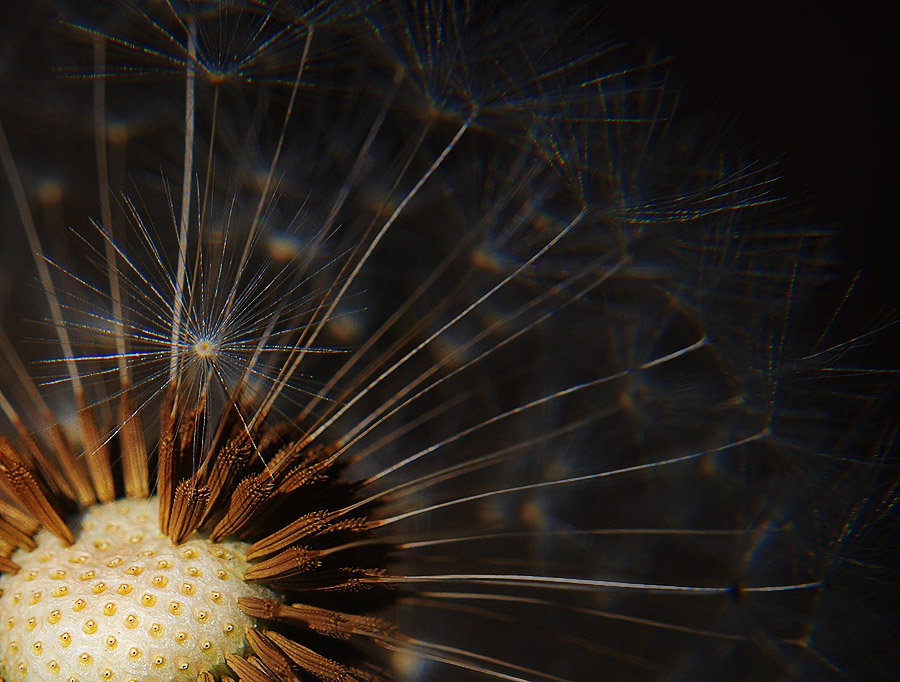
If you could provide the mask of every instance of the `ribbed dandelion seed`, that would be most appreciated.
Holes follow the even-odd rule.
[[[810,341],[795,327],[796,309],[823,279],[827,236],[784,218],[771,167],[707,155],[702,144],[679,143],[673,95],[657,62],[630,63],[616,42],[594,39],[546,6],[520,11],[461,3],[245,2],[39,4],[9,10],[0,73],[0,155],[8,188],[1,201],[3,235],[33,254],[32,288],[4,300],[0,405],[7,419],[0,447],[0,669],[3,680],[367,680],[820,679],[884,673],[891,658],[859,660],[843,612],[867,626],[882,616],[868,597],[887,566],[871,537],[897,505],[887,458],[894,435],[855,422],[837,438],[814,427],[872,406],[883,375],[867,372],[868,393],[848,387],[837,410],[827,377],[848,374],[853,343],[831,340],[828,325]],[[35,351],[18,334],[16,319],[31,320],[46,344]]]

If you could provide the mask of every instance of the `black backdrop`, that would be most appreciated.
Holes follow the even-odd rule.
[[[781,161],[786,192],[812,206],[816,220],[841,230],[840,254],[846,275],[863,269],[862,291],[866,304],[856,310],[862,321],[881,318],[900,308],[900,240],[897,115],[898,57],[898,23],[888,3],[817,2],[812,0],[763,0],[750,3],[692,0],[686,2],[610,0],[594,4],[601,21],[630,41],[657,46],[660,53],[672,56],[674,77],[681,86],[681,104],[688,108],[713,108],[718,117],[730,125],[737,138],[758,153],[760,159]]]

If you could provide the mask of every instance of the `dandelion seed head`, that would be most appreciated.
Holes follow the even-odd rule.
[[[885,583],[881,531],[896,512],[896,427],[866,431],[885,377],[865,368],[858,389],[846,378],[859,338],[835,342],[831,323],[806,344],[797,312],[823,279],[827,234],[784,215],[773,167],[717,152],[721,128],[682,128],[663,62],[603,38],[603,15],[557,3],[360,1],[49,2],[60,20],[48,27],[40,4],[3,6],[20,20],[0,22],[0,207],[4,216],[0,304],[9,331],[22,319],[49,321],[37,335],[51,344],[27,353],[19,335],[0,352],[0,572],[0,678],[30,682],[38,675],[127,679],[223,679],[400,682],[593,679],[599,669],[611,680],[853,678],[855,637],[887,642],[879,605],[857,609]],[[103,630],[126,611],[155,610],[160,618],[136,627],[125,654],[147,669],[115,667],[131,632]],[[117,546],[128,512],[145,504],[159,508]],[[209,591],[193,578],[223,570],[235,589]],[[12,294],[31,264],[34,253],[38,298]],[[182,573],[177,580],[133,549],[131,538]],[[181,551],[233,552],[200,569]],[[196,636],[215,621],[229,641]],[[65,585],[82,559],[93,574]],[[859,668],[888,667],[890,652]]]

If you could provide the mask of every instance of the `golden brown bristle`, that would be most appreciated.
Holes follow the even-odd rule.
[[[273,553],[283,549],[294,543],[327,527],[330,521],[338,516],[336,512],[316,511],[304,515],[292,521],[287,526],[253,543],[248,551],[248,558],[256,559]]]
[[[326,636],[339,639],[348,639],[351,635],[372,634],[388,636],[396,632],[396,626],[383,619],[375,617],[344,613],[305,604],[286,604],[279,600],[267,600],[251,597],[241,597],[238,602],[241,609],[247,614],[259,619],[301,625]]]
[[[241,681],[252,682],[278,682],[276,678],[271,676],[262,668],[261,664],[254,664],[253,660],[249,658],[245,658],[232,654],[226,654],[226,661],[231,668],[236,671]]]
[[[245,632],[249,643],[268,673],[276,680],[282,680],[286,682],[299,682],[300,678],[294,673],[290,660],[271,640],[257,630],[251,629]]]
[[[118,417],[119,431],[119,437],[122,453],[122,467],[126,497],[138,499],[150,496],[149,483],[148,458],[142,419],[129,392],[124,392],[120,400]]]
[[[210,492],[207,487],[199,484],[199,474],[183,480],[176,487],[173,504],[169,519],[168,533],[175,544],[179,544],[191,534],[198,529],[205,515],[210,499]]]
[[[29,534],[21,528],[0,517],[0,538],[13,546],[17,546],[29,550],[34,550],[35,544],[31,534]]]
[[[59,538],[64,544],[69,545],[74,542],[74,537],[52,502],[45,487],[35,475],[22,464],[12,459],[8,450],[0,444],[0,472],[26,511],[37,521]]]
[[[85,450],[85,459],[88,473],[98,500],[102,503],[112,502],[116,497],[110,464],[109,445],[101,437],[93,409],[84,405],[84,395],[79,393],[76,397],[78,404],[78,421]]]
[[[321,562],[318,558],[319,552],[303,547],[293,546],[274,556],[253,565],[245,574],[245,580],[264,580],[275,584],[301,574],[314,570],[320,566]]]
[[[71,486],[74,492],[76,501],[79,507],[86,508],[96,503],[97,497],[95,493],[83,459],[77,457],[69,441],[54,416],[47,412],[42,415],[48,425],[47,432],[51,449],[65,479]],[[52,472],[57,467],[51,467]]]
[[[252,442],[242,434],[228,440],[223,447],[216,452],[211,469],[205,483],[210,491],[210,507],[215,506],[223,492],[231,491],[234,485],[248,465],[253,454]]]
[[[210,537],[215,540],[237,533],[251,520],[253,516],[269,498],[274,489],[274,483],[268,470],[255,475],[248,476],[239,482],[231,494],[227,509],[218,523],[211,532]]]
[[[8,573],[13,574],[17,574],[20,569],[20,566],[7,557],[0,554],[0,572]]]

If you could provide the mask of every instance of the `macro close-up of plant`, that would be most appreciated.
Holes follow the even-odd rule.
[[[898,467],[895,370],[870,361],[871,347],[889,343],[896,318],[854,319],[856,282],[838,283],[834,230],[815,224],[783,194],[775,165],[729,151],[714,124],[681,118],[666,59],[606,36],[581,12],[552,3],[207,0],[41,2],[5,7],[0,15],[0,622],[0,680],[324,682],[750,680],[888,680],[896,669]]]

